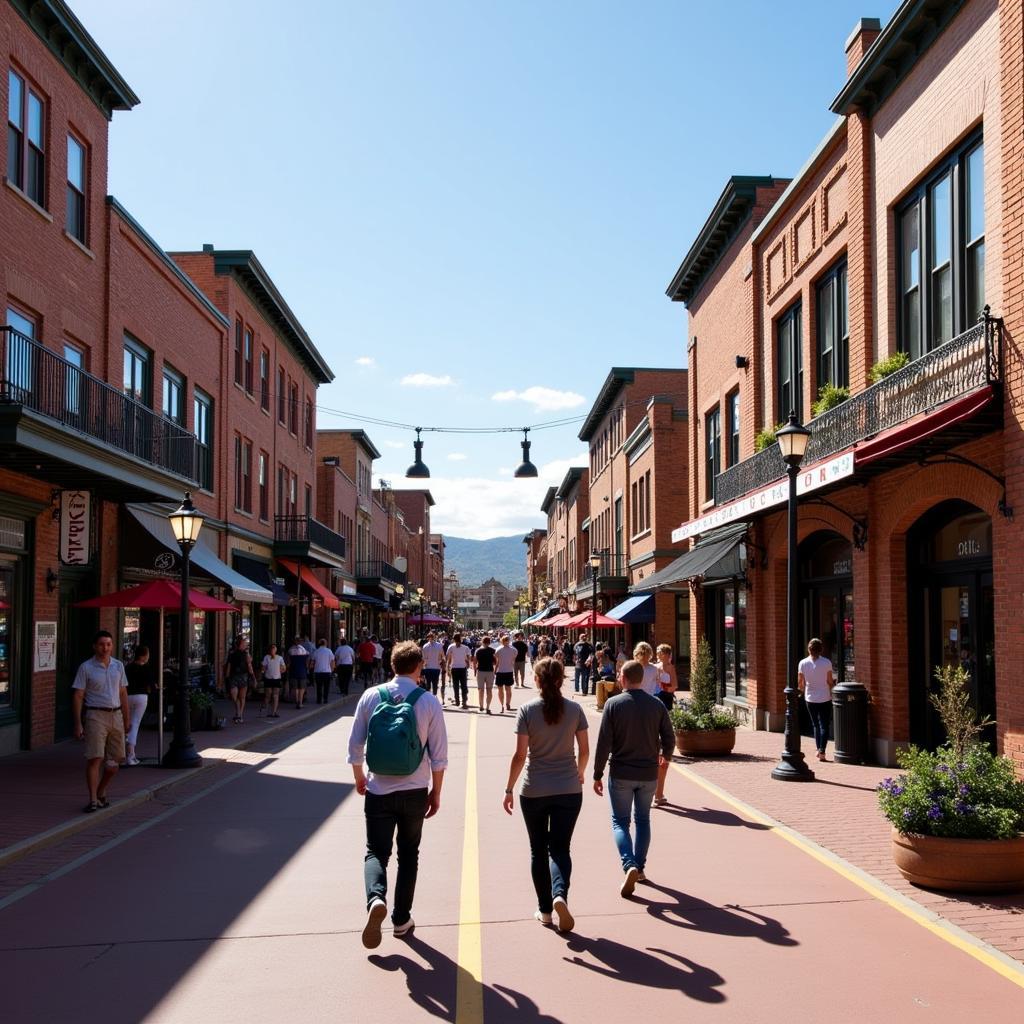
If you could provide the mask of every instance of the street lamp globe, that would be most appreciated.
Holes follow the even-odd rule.
[[[776,437],[784,460],[788,466],[799,466],[804,456],[812,432],[798,422],[795,412],[791,412],[785,426],[778,430]]]
[[[592,571],[596,574],[600,567],[601,563],[600,555],[595,553],[591,555],[589,560]]]
[[[181,546],[192,546],[197,542],[199,534],[204,522],[203,516],[195,509],[189,492],[186,492],[180,507],[167,517],[176,541]]]

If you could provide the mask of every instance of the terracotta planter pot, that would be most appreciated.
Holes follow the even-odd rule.
[[[892,832],[892,852],[897,867],[908,881],[923,888],[957,892],[1012,892],[1024,889],[1024,837],[1002,840],[957,839],[904,834],[894,828]]]
[[[725,756],[731,753],[735,744],[736,728],[711,730],[680,730],[675,732],[675,737],[677,750],[681,755],[695,757]]]

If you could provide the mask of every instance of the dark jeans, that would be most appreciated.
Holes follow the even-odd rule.
[[[316,692],[316,700],[318,704],[327,702],[329,693],[332,676],[331,672],[315,672],[314,676]]]
[[[364,862],[364,877],[368,909],[371,902],[376,899],[387,901],[387,870],[397,829],[397,854],[398,864],[392,920],[394,925],[399,926],[409,921],[416,886],[419,847],[427,804],[428,790],[423,789],[405,790],[381,796],[367,792],[365,799],[367,846]]]
[[[468,669],[451,668],[451,672],[453,692],[456,704],[461,702],[464,706],[468,699]]]
[[[806,706],[811,719],[815,743],[818,751],[824,753],[828,743],[832,713],[831,701],[821,702],[814,702],[806,701]]]
[[[353,674],[353,665],[339,665],[336,669],[339,692],[343,694],[348,694]]]
[[[590,677],[590,668],[584,665],[577,665],[575,668],[574,692],[581,693],[587,696]]]
[[[373,681],[373,671],[374,667],[372,662],[359,662],[357,672],[357,680],[361,681],[364,690]]]
[[[539,911],[548,914],[552,913],[553,899],[557,897],[566,898],[569,890],[572,866],[570,850],[571,839],[582,805],[582,793],[539,797],[520,797],[521,810],[527,828],[531,852],[531,874],[537,897]]]
[[[438,691],[438,687],[441,673],[440,669],[422,669],[422,680],[421,684],[425,689],[429,689],[432,693],[436,695]]]

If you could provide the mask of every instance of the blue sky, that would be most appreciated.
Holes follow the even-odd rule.
[[[859,16],[891,17],[895,1],[868,10],[852,0],[709,3],[453,2],[206,0],[71,0],[73,9],[143,101],[134,111],[114,115],[108,187],[166,248],[253,248],[337,374],[319,396],[320,427],[364,426],[383,454],[375,472],[400,488],[413,451],[410,433],[360,422],[357,414],[429,426],[519,426],[586,413],[612,365],[681,366],[685,360],[686,312],[663,292],[730,174],[793,174],[834,120],[827,107],[845,78],[844,42]],[[538,507],[545,490],[585,453],[576,426],[532,433],[536,482],[510,478],[520,455],[517,435],[424,434],[436,528],[452,535],[487,538],[545,525]]]

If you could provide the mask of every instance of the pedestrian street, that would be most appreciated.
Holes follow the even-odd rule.
[[[668,806],[655,810],[647,883],[624,900],[607,805],[587,784],[574,842],[570,901],[576,927],[564,935],[535,921],[527,839],[519,811],[508,817],[500,805],[514,739],[514,713],[488,716],[448,707],[449,761],[438,815],[425,821],[411,935],[395,940],[386,922],[381,946],[368,952],[359,941],[366,915],[363,887],[364,818],[345,758],[352,703],[251,750],[241,771],[77,864],[73,860],[32,891],[7,899],[0,910],[0,961],[9,989],[6,1019],[15,1023],[102,1019],[107,1022],[377,1021],[562,1022],[620,1019],[638,1012],[652,1020],[769,1021],[810,1014],[834,1021],[1006,1019],[1024,1000],[1020,985],[860,887],[828,864],[697,784],[678,764],[668,775]],[[597,713],[589,706],[589,725],[596,736]],[[514,707],[529,693],[515,688]]]

